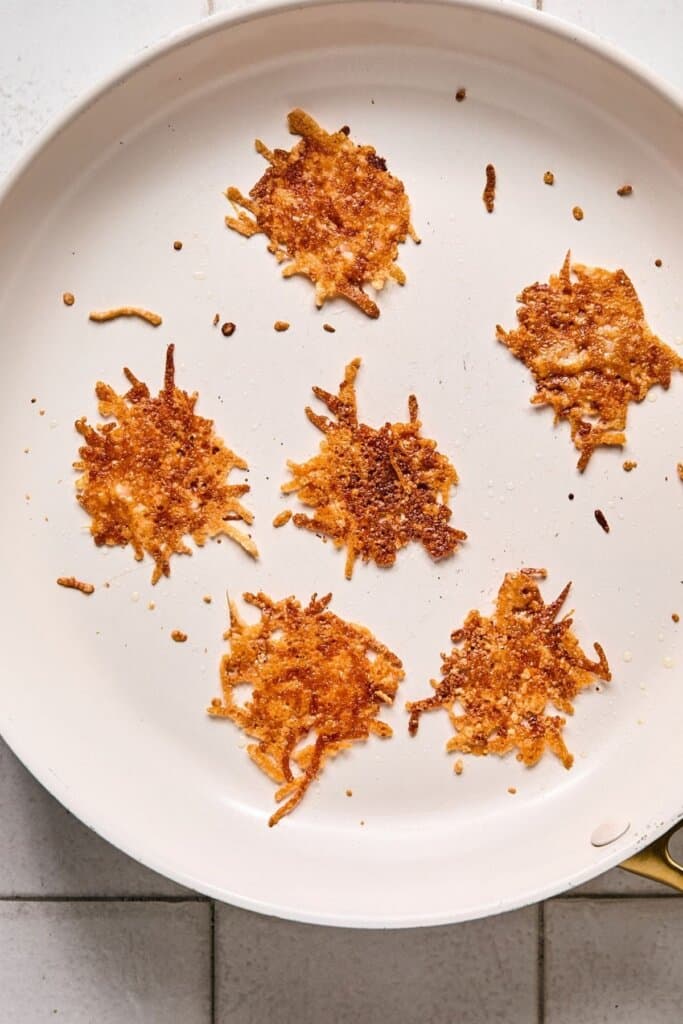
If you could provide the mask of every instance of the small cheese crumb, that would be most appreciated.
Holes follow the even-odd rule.
[[[517,792],[516,788],[513,786],[509,786],[507,792],[512,795],[515,795]]]
[[[57,584],[65,588],[77,590],[82,593],[89,596],[94,592],[95,588],[91,583],[84,582],[79,580],[73,576],[68,577],[61,577],[57,578]]]
[[[178,629],[174,629],[170,634],[173,641],[179,643],[183,643],[187,641],[188,635],[182,631]]]
[[[617,195],[622,196],[630,196],[633,192],[633,188],[631,184],[625,184],[617,189]]]
[[[212,599],[211,595],[204,595],[203,598],[203,602],[206,604],[210,604],[212,603]]]
[[[288,509],[282,511],[273,518],[272,525],[277,528],[278,528],[286,524],[290,520],[292,515],[291,511]]]
[[[336,332],[336,328],[330,324],[328,323],[324,323],[323,326],[324,331],[328,332],[329,333],[334,333]]]
[[[584,219],[584,213],[581,207],[575,205],[572,210],[572,214],[575,220],[580,221]]]
[[[638,466],[637,462],[629,460],[625,460],[623,464],[623,468],[625,472],[630,472]]]
[[[63,292],[62,298],[64,305],[69,307],[74,305],[75,301],[75,296],[70,292]]]
[[[352,797],[353,793],[352,790],[348,789],[346,791],[346,796],[348,797]]]
[[[460,103],[466,99],[467,93],[466,88],[460,87],[456,92],[455,97],[456,101]]]
[[[674,612],[671,616],[673,622],[675,623],[679,623],[680,619],[680,615],[678,613]]]
[[[98,323],[103,323],[123,317],[130,317],[142,319],[154,327],[158,327],[162,324],[163,320],[160,315],[142,308],[125,306],[102,311],[92,311],[89,315],[89,320]]]
[[[550,186],[554,185],[555,177],[553,171],[547,170],[543,176],[543,180],[545,184]]]
[[[461,759],[457,759],[454,764],[454,773],[458,776],[462,775],[463,769],[463,763]]]
[[[288,322],[280,320],[276,320],[273,326],[276,332],[283,332],[288,330],[290,326]]]
[[[228,337],[232,336],[236,329],[236,325],[232,322],[226,322],[222,324],[221,331],[224,337]]]

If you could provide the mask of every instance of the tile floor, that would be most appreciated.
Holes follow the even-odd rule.
[[[610,872],[566,897],[500,917],[464,925],[407,932],[365,933],[323,929],[270,920],[206,900],[142,868],[81,825],[35,782],[0,739],[0,1024],[33,1024],[55,1020],[75,1024],[291,1024],[378,1022],[437,1024],[679,1024],[683,1019],[683,901],[667,890],[619,871]],[[50,117],[123,58],[182,25],[232,6],[249,6],[246,0],[39,0],[0,0],[0,178]],[[527,0],[532,5],[600,33],[683,87],[682,0]]]

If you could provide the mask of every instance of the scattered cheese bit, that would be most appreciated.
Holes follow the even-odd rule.
[[[555,177],[552,171],[549,170],[544,173],[543,178],[544,183],[550,186],[554,185]]]
[[[64,292],[62,296],[62,300],[65,305],[69,307],[74,305],[75,301],[75,296],[70,292]]]
[[[575,205],[572,210],[572,214],[575,220],[580,221],[584,219],[584,213],[581,207]]]
[[[289,322],[278,320],[274,321],[274,330],[278,332],[283,332],[288,330],[290,326]]]
[[[482,197],[487,213],[493,213],[495,204],[496,176],[496,171],[493,164],[486,165],[486,182]]]
[[[187,641],[188,635],[182,631],[175,628],[170,634],[173,641],[179,643],[183,643]]]
[[[274,517],[272,524],[274,527],[278,528],[286,524],[290,520],[292,515],[291,511],[288,509],[282,511]]]
[[[125,306],[103,311],[94,311],[89,314],[89,319],[94,322],[105,322],[123,317],[135,317],[143,320],[155,327],[157,327],[162,324],[162,317],[156,313],[137,307]]]
[[[57,584],[65,588],[78,590],[80,592],[86,595],[90,595],[94,592],[95,588],[91,583],[84,582],[79,580],[73,576],[68,577],[61,577],[57,578]]]

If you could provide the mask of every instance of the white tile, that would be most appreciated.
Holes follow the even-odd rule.
[[[183,894],[185,890],[138,864],[93,833],[70,814],[40,786],[0,738],[0,896],[26,895],[73,896],[109,895],[117,896],[166,895]]]
[[[197,22],[206,11],[206,0],[95,0],[3,0],[0,4],[0,179],[42,127],[70,101],[111,72],[125,59],[184,25]]]
[[[44,1021],[63,1021],[67,1024],[146,1024],[174,1022],[181,1024],[209,1024],[211,1018],[210,997],[210,906],[203,903],[93,903],[9,902],[0,904],[0,1024],[40,1024]]]
[[[582,0],[543,0],[543,10],[592,31],[646,64],[679,88],[683,88],[683,62],[680,56],[680,42],[683,37],[683,3],[678,0]]]
[[[665,898],[628,900],[576,900],[554,901],[547,905],[545,915],[546,963],[546,1024],[681,1024],[683,1002],[683,901]]]
[[[537,995],[537,909],[531,908],[496,918],[449,927],[383,932],[324,928],[292,924],[222,906],[217,908],[216,937],[216,1024],[319,1024],[322,1020],[342,1024],[403,1024],[462,1021],[468,1024],[528,1024],[536,1019]]]

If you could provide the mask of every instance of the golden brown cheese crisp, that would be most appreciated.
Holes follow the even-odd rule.
[[[410,715],[409,732],[416,734],[421,713],[442,708],[446,710],[456,735],[447,743],[447,752],[503,755],[516,748],[518,760],[533,766],[549,748],[568,769],[574,761],[561,736],[565,718],[548,713],[548,704],[565,714],[573,714],[573,700],[579,691],[599,679],[609,681],[612,675],[600,644],[593,644],[599,660],[593,663],[585,656],[572,629],[570,614],[556,621],[570,589],[569,583],[551,604],[545,605],[536,580],[546,578],[546,570],[525,569],[506,575],[497,597],[494,614],[488,619],[475,610],[469,613],[463,626],[452,634],[453,649],[449,655],[442,655],[441,682],[431,681],[436,692],[432,697],[407,704]]]
[[[338,295],[346,297],[371,318],[379,317],[379,307],[364,291],[366,283],[380,291],[389,277],[404,285],[406,276],[397,264],[398,246],[409,235],[418,242],[410,220],[410,207],[403,183],[387,171],[386,163],[371,146],[354,144],[346,127],[330,135],[305,111],[295,108],[288,116],[289,131],[302,139],[290,150],[270,150],[258,139],[255,148],[271,165],[246,197],[234,186],[225,192],[237,215],[225,217],[227,226],[247,237],[263,232],[269,239],[268,248],[279,262],[285,262],[284,277],[302,273],[314,283],[317,306]]]
[[[74,426],[85,440],[74,468],[82,474],[76,482],[78,501],[91,518],[91,532],[97,545],[133,545],[136,560],[142,560],[146,551],[155,561],[152,583],[169,574],[171,554],[192,554],[184,539],[187,534],[201,547],[208,538],[226,534],[255,558],[258,553],[253,541],[232,523],[240,520],[249,525],[254,517],[238,500],[250,490],[248,484],[230,485],[226,480],[233,469],[247,469],[247,463],[232,452],[215,433],[213,422],[194,413],[198,394],[189,395],[174,385],[174,345],[167,346],[164,387],[154,399],[147,386],[126,367],[124,373],[131,386],[127,393],[119,396],[110,385],[98,381],[96,388],[100,414],[113,420],[93,428],[81,417]]]
[[[362,626],[344,621],[327,609],[332,595],[318,599],[315,594],[305,608],[292,596],[276,603],[264,594],[246,594],[243,599],[260,611],[260,619],[252,626],[240,618],[236,606],[230,603],[230,628],[226,636],[231,648],[221,661],[222,698],[215,698],[207,711],[213,716],[229,718],[255,740],[246,750],[258,767],[279,786],[274,798],[281,805],[268,821],[272,827],[300,803],[312,781],[320,774],[327,759],[372,735],[391,737],[392,728],[377,718],[383,704],[392,704],[398,686],[404,676],[401,660]],[[251,686],[250,698],[243,704],[236,703],[234,689],[245,683]]]
[[[571,263],[568,252],[560,273],[551,276],[548,284],[537,283],[526,288],[518,297],[521,306],[517,313],[519,328],[508,332],[498,325],[496,338],[529,367],[535,379],[537,393],[531,399],[532,404],[552,406],[556,420],[568,419],[575,448],[580,452],[578,467],[583,473],[595,449],[601,446],[623,446],[626,441],[625,429],[629,402],[642,402],[655,383],[668,390],[673,371],[683,371],[683,360],[651,331],[645,320],[643,309],[632,283],[624,270],[610,271]]]
[[[313,388],[314,395],[326,405],[334,419],[316,413],[307,407],[305,411],[308,418],[324,435],[318,454],[304,464],[287,462],[293,479],[282,486],[284,493],[296,492],[302,503],[315,509],[315,515],[295,514],[292,520],[296,526],[330,538],[338,548],[347,547],[346,577],[350,578],[357,558],[385,567],[393,565],[398,551],[412,541],[420,542],[435,561],[452,555],[467,534],[448,525],[453,513],[447,504],[451,487],[458,483],[457,472],[446,456],[439,452],[435,441],[421,436],[417,402],[414,396],[409,397],[409,423],[386,423],[379,429],[358,422],[355,382],[361,359],[355,359],[348,365],[337,397],[318,387]]]

